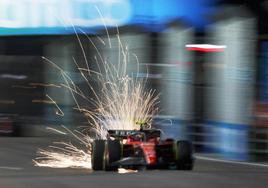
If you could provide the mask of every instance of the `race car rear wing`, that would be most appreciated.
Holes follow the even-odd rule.
[[[135,134],[140,132],[141,131],[133,130],[108,130],[109,135],[113,137],[127,137],[127,136]]]
[[[110,136],[110,137],[123,138],[133,135],[138,134],[143,135],[145,139],[160,137],[161,135],[161,130],[155,129],[151,129],[146,130],[108,130],[108,132]]]

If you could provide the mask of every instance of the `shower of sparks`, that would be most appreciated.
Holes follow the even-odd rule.
[[[93,96],[92,98],[88,98],[85,92],[72,80],[71,76],[54,62],[43,56],[44,60],[60,72],[63,78],[64,82],[61,87],[69,90],[76,105],[75,109],[84,114],[88,121],[88,126],[84,127],[82,131],[76,130],[72,131],[63,126],[67,133],[57,130],[53,131],[74,137],[82,147],[80,148],[71,143],[61,142],[56,143],[45,150],[41,149],[37,151],[38,157],[33,161],[36,166],[58,168],[82,168],[91,169],[91,144],[94,139],[107,139],[108,131],[113,129],[130,130],[139,129],[140,124],[146,124],[150,128],[152,122],[152,118],[157,112],[158,95],[156,95],[154,90],[145,90],[146,79],[131,77],[128,72],[129,56],[134,56],[137,60],[137,73],[139,69],[139,63],[135,54],[131,54],[126,46],[124,45],[119,36],[119,30],[116,36],[119,56],[117,65],[107,61],[107,57],[103,56],[97,46],[87,34],[80,30],[86,37],[95,49],[97,55],[94,57],[98,70],[91,70],[86,56],[83,45],[77,32],[74,26],[75,33],[84,58],[85,67],[81,67],[73,57],[73,61]],[[79,98],[83,99],[89,103],[89,107],[79,104]],[[59,115],[65,115],[59,107],[54,100],[50,98],[53,103],[60,113]],[[90,80],[98,83],[98,89],[93,86]],[[108,34],[108,38],[109,46],[111,43],[110,38]],[[105,46],[104,40],[102,40],[101,45]]]
[[[80,144],[81,148],[76,146],[70,142],[54,142],[52,146],[49,146],[49,149],[40,149],[37,151],[38,157],[33,162],[35,166],[43,167],[60,168],[76,168],[91,169],[91,147],[92,139],[91,137],[80,132],[76,130],[74,131],[69,130],[69,129],[64,126],[61,127],[66,131],[61,131],[57,129],[51,128],[47,128],[47,129],[63,135],[70,135],[74,137]]]
[[[137,170],[127,169],[123,168],[118,168],[118,173],[120,174],[131,173],[135,173],[139,171]]]
[[[78,148],[70,143],[60,142],[62,143],[58,143],[58,146],[54,146],[54,147],[50,146],[51,150],[43,150],[39,149],[38,151],[39,155],[43,156],[44,157],[39,157],[34,160],[33,159],[34,164],[40,167],[62,168],[80,168],[91,169],[91,156],[90,152],[83,151],[83,150]],[[57,145],[56,142],[55,145]]]

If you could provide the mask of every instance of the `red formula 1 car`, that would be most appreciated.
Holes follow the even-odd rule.
[[[180,140],[176,141],[172,139],[161,140],[161,131],[156,129],[150,129],[148,130],[112,130],[108,131],[110,139],[106,140],[94,140],[92,147],[92,166],[93,170],[116,170],[120,167],[136,169],[141,167],[154,168],[175,168],[181,170],[192,170],[193,166],[193,154],[192,145],[190,141]]]

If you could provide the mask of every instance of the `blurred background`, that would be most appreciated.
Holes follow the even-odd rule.
[[[163,129],[166,135],[181,139],[188,139],[193,141],[196,152],[215,155],[227,159],[245,161],[268,161],[268,26],[266,20],[268,13],[268,0],[262,0],[145,0],[0,0],[0,136],[33,136],[45,137],[53,134],[46,129],[47,125],[56,128],[62,125],[69,127],[75,127],[86,125],[87,121],[82,114],[73,109],[75,103],[69,91],[60,86],[64,81],[59,70],[44,61],[42,56],[51,60],[67,72],[78,86],[86,90],[86,85],[73,61],[74,57],[78,64],[85,67],[84,54],[87,58],[89,67],[94,70],[96,66],[94,58],[96,51],[91,41],[95,43],[103,56],[113,63],[118,61],[118,46],[115,26],[119,27],[121,39],[128,47],[129,51],[136,54],[140,63],[139,71],[135,70],[136,58],[129,58],[129,73],[138,77],[144,77],[148,76],[147,87],[155,90],[160,93],[159,115],[154,118],[154,127]],[[55,114],[55,105],[46,95],[54,99],[64,113],[63,117]],[[103,23],[107,26],[112,45],[111,49],[106,45],[101,44],[102,40],[107,42],[107,34]],[[75,34],[78,33],[82,46]],[[93,96],[89,90],[88,97]]]

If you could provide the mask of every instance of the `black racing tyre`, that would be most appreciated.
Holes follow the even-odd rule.
[[[92,144],[92,156],[91,160],[92,164],[92,169],[96,171],[99,170],[103,170],[104,168],[104,158],[105,144],[105,140],[94,140]]]
[[[176,162],[176,166],[178,170],[192,170],[193,168],[193,148],[192,143],[188,141],[183,140],[181,141],[177,141],[176,146],[175,144],[176,149],[175,147]]]
[[[121,144],[119,140],[108,140],[106,141],[105,154],[105,170],[108,171],[114,171],[118,169],[118,165],[112,163],[117,161],[121,159],[122,152],[122,148]]]

